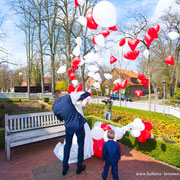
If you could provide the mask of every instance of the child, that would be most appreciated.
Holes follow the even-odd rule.
[[[103,180],[107,179],[109,167],[112,166],[112,172],[113,178],[114,180],[118,180],[119,179],[118,174],[118,162],[121,158],[121,154],[120,150],[119,143],[112,140],[115,138],[115,133],[112,129],[108,131],[107,136],[109,140],[108,141],[104,143],[103,148],[102,160],[105,160],[105,164],[103,173],[102,174]]]
[[[107,116],[111,122],[111,112],[112,102],[109,97],[107,98],[108,99],[101,101],[105,103],[105,119],[107,119]]]

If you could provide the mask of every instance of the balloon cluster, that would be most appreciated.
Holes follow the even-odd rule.
[[[142,119],[136,118],[133,122],[127,125],[130,129],[130,135],[133,137],[137,138],[138,141],[142,143],[146,142],[148,139],[153,138],[154,138],[153,134],[149,131],[152,129],[152,126],[150,122],[146,122],[141,120]]]
[[[101,122],[96,122],[94,125],[94,126],[91,131],[92,139],[93,137],[93,143],[94,141],[93,146],[94,154],[98,157],[102,158],[102,154],[103,146],[104,142],[108,141],[107,134],[108,130],[113,129],[115,132],[115,138],[114,140],[116,141],[122,138],[126,131],[125,130],[125,129],[113,126],[114,125],[109,125],[105,123],[104,124]]]
[[[120,89],[125,89],[127,85],[127,79],[125,79],[125,80],[119,83],[120,82],[115,82],[114,85],[113,91],[116,91]]]
[[[93,137],[93,147],[94,153],[96,156],[101,158],[102,157],[102,153],[103,147],[104,142],[108,141],[107,134],[108,130],[113,129],[115,132],[115,137],[114,141],[120,140],[125,134],[128,131],[130,131],[130,135],[133,137],[137,138],[138,141],[144,143],[142,142],[146,142],[146,140],[150,138],[154,138],[153,134],[149,131],[153,128],[152,127],[151,123],[140,120],[142,119],[137,118],[131,123],[130,123],[127,125],[120,128],[115,126],[100,122],[99,121],[95,123],[91,131],[92,139]]]

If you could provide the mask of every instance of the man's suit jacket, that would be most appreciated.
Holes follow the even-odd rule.
[[[108,161],[112,163],[118,162],[120,160],[121,156],[121,154],[119,144],[118,142],[114,142],[113,140],[108,140],[108,141],[104,143],[103,148],[103,150],[102,159]]]
[[[77,130],[83,126],[86,121],[86,120],[76,109],[74,105],[78,100],[82,100],[88,97],[91,94],[88,92],[86,92],[76,99],[76,96],[74,96],[78,93],[70,95],[68,94],[63,96],[56,99],[54,104],[52,108],[52,109],[56,116],[60,121],[63,121],[64,119],[65,123],[66,131],[71,134],[76,132]]]

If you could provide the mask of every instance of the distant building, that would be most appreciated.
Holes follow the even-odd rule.
[[[127,79],[127,83],[130,87],[130,94],[131,96],[135,96],[135,90],[141,90],[145,93],[143,94],[148,94],[148,87],[142,85],[138,79],[138,73],[132,71],[124,70],[116,68],[114,68],[111,73],[113,77],[111,80],[107,80],[107,79],[102,80],[102,82],[98,82],[101,84],[99,85],[104,85],[106,88],[107,89],[112,83],[113,82],[117,79],[121,79],[121,81]],[[90,77],[88,77],[85,83],[85,85],[86,89],[90,89],[90,88],[94,89],[93,85],[96,81],[94,80]],[[125,90],[122,90],[122,94],[126,93],[125,92]],[[110,93],[114,93],[112,91],[112,89]],[[102,77],[101,75],[101,78],[104,78],[104,76]]]

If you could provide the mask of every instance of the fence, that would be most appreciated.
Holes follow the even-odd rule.
[[[16,93],[4,92],[2,93],[1,91],[0,95],[0,99],[4,98],[7,99],[7,98],[14,99],[12,98],[19,99],[25,99],[29,98],[28,95],[28,93]],[[42,99],[44,97],[49,97],[49,99],[53,99],[53,97],[51,93],[44,93],[46,94],[38,93],[30,93],[30,99]]]
[[[180,118],[180,109],[178,108],[177,108],[170,106],[165,106],[161,105],[151,104],[151,111],[156,112],[168,114],[172,115],[178,118]],[[146,110],[148,111],[149,107],[149,104],[147,103],[131,102],[121,101],[121,105],[123,107],[135,109]],[[101,99],[95,98],[93,99],[93,103],[98,104],[105,104],[101,102]],[[113,101],[113,105],[118,106],[120,106],[120,105],[119,101]]]

